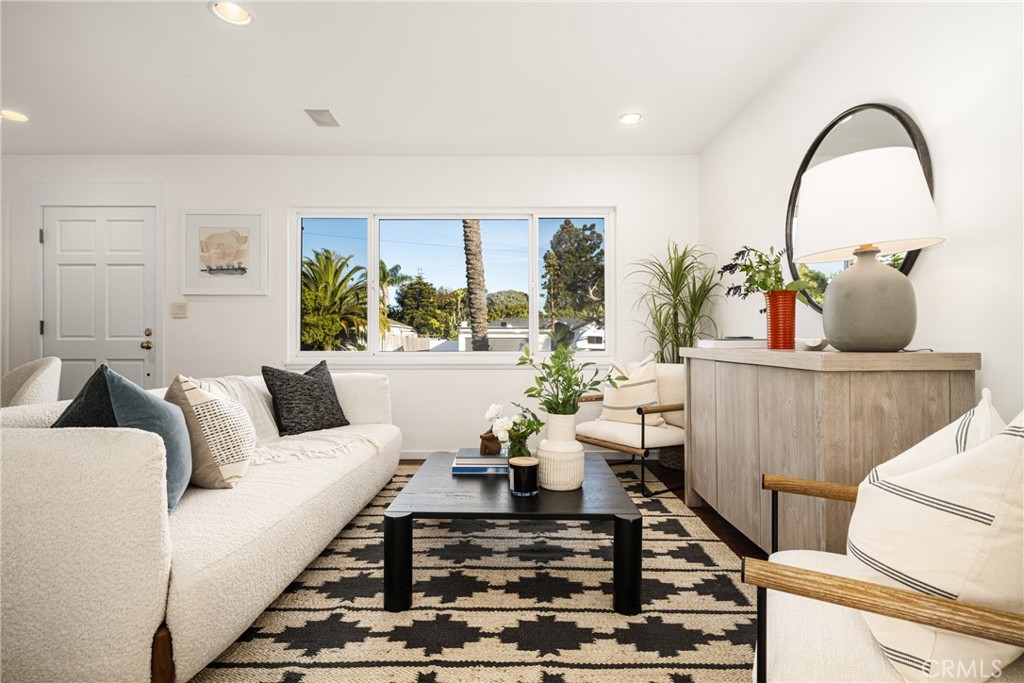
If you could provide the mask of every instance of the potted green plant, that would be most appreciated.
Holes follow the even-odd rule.
[[[534,385],[523,391],[526,396],[538,399],[541,409],[551,415],[564,415],[573,416],[579,411],[580,397],[589,392],[596,391],[605,381],[615,385],[610,372],[601,377],[599,371],[593,362],[577,362],[571,344],[558,344],[555,350],[548,359],[538,363],[528,347],[524,348],[517,365],[528,365],[538,372]]]
[[[646,310],[645,328],[656,347],[657,361],[663,363],[680,363],[678,348],[694,345],[698,339],[710,333],[717,334],[717,327],[708,310],[721,285],[714,277],[715,267],[707,261],[714,256],[700,245],[686,245],[682,247],[669,240],[666,256],[662,259],[651,257],[638,261],[631,276],[644,278],[645,291],[635,305]]]
[[[729,286],[726,290],[726,296],[737,296],[743,299],[754,293],[764,293],[767,306],[759,312],[767,311],[768,349],[793,349],[795,345],[795,305],[797,294],[811,285],[807,281],[798,279],[788,283],[784,281],[781,264],[786,249],[777,250],[772,245],[767,253],[745,245],[741,250],[735,253],[731,261],[719,270],[719,277],[740,273],[744,278],[741,283]]]
[[[572,345],[560,342],[548,359],[538,362],[526,346],[516,365],[528,365],[538,372],[534,385],[523,391],[526,396],[537,399],[542,410],[548,413],[546,438],[540,442],[537,451],[539,461],[538,476],[540,487],[552,490],[572,490],[582,486],[584,465],[583,446],[576,439],[575,416],[579,409],[581,395],[597,390],[606,381],[615,387],[615,380],[609,372],[602,375],[593,362],[576,362]]]

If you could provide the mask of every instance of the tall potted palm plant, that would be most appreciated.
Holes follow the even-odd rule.
[[[663,363],[677,363],[681,361],[678,354],[678,348],[695,345],[696,340],[709,334],[717,334],[717,327],[710,313],[711,305],[721,286],[714,276],[713,255],[700,245],[685,245],[681,247],[669,240],[666,256],[660,259],[654,256],[637,261],[631,276],[643,279],[644,291],[635,306],[646,310],[645,327],[656,348],[657,361]]]

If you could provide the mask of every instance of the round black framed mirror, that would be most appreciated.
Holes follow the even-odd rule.
[[[786,253],[792,279],[802,278],[812,282],[812,287],[805,291],[804,303],[820,313],[822,300],[828,281],[849,262],[817,264],[797,264],[793,262],[795,235],[799,228],[799,193],[804,172],[816,165],[833,158],[862,150],[898,146],[915,148],[930,193],[934,195],[933,176],[929,151],[922,133],[911,117],[899,107],[881,103],[866,103],[851,108],[838,115],[817,135],[803,158],[796,175],[788,202],[786,224]],[[885,261],[905,274],[910,272],[919,254],[919,249],[886,257]]]

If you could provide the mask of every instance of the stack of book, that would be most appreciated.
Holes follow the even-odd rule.
[[[508,463],[506,457],[499,455],[480,455],[478,449],[468,448],[460,449],[453,461],[452,468],[452,474],[508,474]]]

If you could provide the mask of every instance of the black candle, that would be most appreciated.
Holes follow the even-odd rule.
[[[539,490],[538,479],[538,471],[539,459],[532,457],[513,457],[508,460],[509,470],[509,480],[510,490],[513,496],[520,496],[524,497],[537,495]]]

